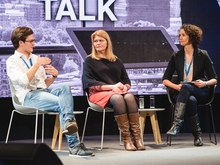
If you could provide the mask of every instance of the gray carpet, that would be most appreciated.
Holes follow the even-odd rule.
[[[63,141],[62,150],[58,151],[54,150],[64,165],[101,165],[220,165],[220,145],[215,145],[210,143],[208,134],[203,134],[204,146],[200,147],[195,147],[193,144],[193,138],[191,134],[180,134],[179,136],[172,139],[172,145],[168,146],[166,143],[166,135],[162,133],[162,144],[156,145],[154,142],[152,135],[144,134],[144,143],[146,147],[146,151],[128,151],[124,150],[124,147],[119,144],[119,136],[115,135],[107,136],[107,134],[104,138],[104,147],[102,151],[94,150],[95,156],[87,158],[77,157],[72,157],[68,156],[68,151],[67,144],[64,137]],[[84,144],[88,147],[100,147],[100,136],[86,136],[84,140]],[[220,142],[220,134],[217,134],[217,141]],[[48,141],[47,145],[50,145],[51,141]]]
[[[166,135],[162,133],[162,143],[158,145],[155,144],[152,134],[144,134],[144,143],[146,147],[146,151],[125,151],[124,146],[119,144],[119,135],[105,135],[104,140],[104,147],[102,151],[93,149],[91,150],[95,153],[95,157],[70,157],[69,155],[67,143],[65,137],[63,138],[63,142],[61,151],[57,151],[57,145],[54,151],[57,155],[64,165],[220,165],[220,145],[215,145],[209,141],[209,134],[203,134],[203,138],[204,146],[200,147],[195,147],[193,144],[193,138],[191,134],[179,134],[179,136],[172,139],[172,145],[168,146],[166,143]],[[100,147],[100,136],[85,136],[84,143],[87,148],[94,147]],[[33,144],[33,139],[26,140],[10,141],[8,143],[29,143]],[[48,138],[43,142],[50,147],[52,142],[51,138]],[[220,134],[217,134],[217,141],[220,142]],[[38,143],[40,143],[40,139],[38,139]],[[0,143],[4,143],[2,140]]]

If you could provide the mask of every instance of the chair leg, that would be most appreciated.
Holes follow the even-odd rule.
[[[80,139],[78,131],[76,133],[77,137],[79,140],[80,142]],[[78,127],[78,125],[76,119],[75,117],[75,120]]]
[[[44,143],[44,126],[45,116],[46,115],[42,114],[42,143]]]
[[[88,115],[90,107],[88,107],[87,110],[85,118],[84,126],[82,135],[81,140],[82,144],[83,143],[85,131],[87,122]]]
[[[13,110],[11,114],[11,116],[8,129],[5,143],[7,144],[8,142],[8,140],[10,132],[12,122],[15,110]]]
[[[96,149],[98,150],[102,150],[103,149],[103,145],[104,133],[105,117],[105,109],[103,110],[103,114],[102,129],[101,141],[101,145],[100,149]],[[88,106],[85,118],[84,126],[82,135],[81,140],[82,144],[83,143],[85,132],[87,122],[89,110],[91,108],[89,107]]]
[[[121,132],[119,129],[119,133],[120,145],[124,146],[122,145],[124,145],[122,141],[122,137]]]
[[[106,112],[104,108],[103,112],[103,116],[102,129],[101,142],[101,148],[98,150],[102,150],[103,148],[104,132],[105,124],[105,112]]]
[[[35,124],[35,133],[34,140],[34,144],[36,144],[37,140],[37,134],[38,120],[38,110],[36,110]]]
[[[174,116],[175,106],[174,104],[171,104],[170,109],[170,113],[169,124],[168,128],[169,126],[168,131],[172,125],[173,120]],[[171,146],[171,144],[172,136],[167,135],[167,145]]]
[[[213,116],[212,107],[210,103],[209,107],[210,111],[210,115],[211,119],[213,132],[215,141],[213,142],[211,138],[211,136],[210,123],[209,125],[209,134],[210,142],[216,145],[217,145],[217,141],[216,137],[215,126]],[[211,122],[207,122],[209,123]]]

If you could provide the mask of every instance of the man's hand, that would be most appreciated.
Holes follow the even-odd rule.
[[[47,57],[42,57],[38,56],[37,62],[41,65],[39,66],[49,65],[51,63],[51,59]]]
[[[51,65],[45,65],[44,69],[45,67],[45,72],[48,74],[53,75],[55,77],[59,76],[58,75],[58,70]]]

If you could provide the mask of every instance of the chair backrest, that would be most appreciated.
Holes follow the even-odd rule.
[[[211,93],[212,91],[211,98],[210,96],[209,101],[208,99],[206,103],[197,104],[199,105],[197,106],[202,106],[211,104],[213,102],[215,95],[215,90],[217,86],[218,85],[216,85],[209,86],[211,89]]]
[[[178,92],[179,91],[175,91],[174,89],[168,87],[166,88],[167,92],[168,99],[171,104],[174,104],[176,99],[177,98],[175,98]],[[215,94],[215,90],[217,85],[214,85],[210,86],[212,93],[212,95],[209,100],[208,99],[206,103],[198,104],[198,106],[200,106],[209,105],[214,99]],[[178,76],[177,75],[173,75],[171,81],[172,82],[176,84],[180,83],[179,82]]]
[[[9,78],[9,83],[11,94],[13,104],[16,109],[17,104],[18,105],[22,105],[21,104],[18,99],[16,95],[15,94],[15,89],[13,85],[11,80]]]
[[[12,101],[14,108],[18,111],[23,114],[30,114],[34,113],[32,114],[36,113],[36,110],[38,109],[35,108],[24,106],[20,103],[16,95],[15,94],[15,89],[10,78],[8,79],[11,93]],[[41,111],[39,109],[39,113],[45,113],[47,112]]]
[[[168,99],[171,104],[174,104],[175,102],[175,97],[177,93],[178,92],[173,89],[169,87],[166,87]],[[176,84],[180,83],[179,82],[178,75],[173,75],[171,81],[172,82]]]

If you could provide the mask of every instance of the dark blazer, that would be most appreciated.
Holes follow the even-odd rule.
[[[210,58],[206,50],[196,49],[194,50],[193,59],[193,76],[192,80],[194,81],[199,79],[204,80],[206,80],[206,76],[208,80],[213,78],[216,79],[217,79],[217,75],[213,66],[213,63]],[[175,73],[175,71],[178,76],[179,81],[183,81],[184,71],[184,50],[182,47],[182,49],[178,51],[173,53],[167,67],[165,72],[162,78],[162,80],[169,79],[167,80],[171,80],[172,76]]]

